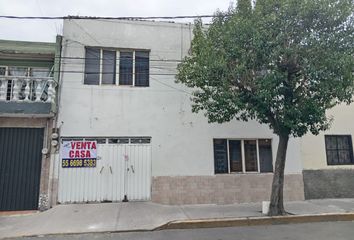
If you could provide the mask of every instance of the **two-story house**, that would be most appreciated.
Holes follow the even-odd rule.
[[[51,185],[50,174],[53,165],[50,159],[51,145],[57,145],[52,138],[52,129],[55,124],[55,117],[57,110],[56,99],[57,83],[59,79],[59,66],[61,42],[61,37],[57,37],[57,43],[32,42],[0,40],[0,207],[0,211],[15,210],[30,210],[45,209],[49,207],[49,201]]]
[[[191,111],[191,94],[192,90],[175,82],[176,66],[188,53],[193,35],[193,26],[189,24],[147,21],[70,19],[64,20],[60,88],[60,99],[57,125],[60,131],[60,138],[62,142],[73,140],[95,140],[98,144],[97,152],[98,156],[97,165],[91,168],[63,168],[60,156],[56,158],[56,167],[53,177],[59,203],[135,200],[149,200],[163,204],[228,203],[257,202],[269,199],[278,137],[266,126],[253,121],[241,122],[236,120],[222,124],[210,124],[202,113],[196,114]],[[300,154],[300,140],[291,139],[288,150],[285,183],[285,200],[299,200],[304,199],[302,168]]]

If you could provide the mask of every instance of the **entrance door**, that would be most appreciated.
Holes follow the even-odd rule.
[[[150,200],[151,176],[151,151],[150,138],[94,138],[75,139],[75,140],[98,140],[97,151],[98,160],[95,168],[60,168],[59,173],[59,188],[58,199],[60,203],[71,202],[93,202],[116,201],[122,201],[123,199],[134,200]]]
[[[126,177],[127,181],[125,192],[128,200],[150,200],[151,172],[151,146],[148,144],[129,144],[126,149]]]
[[[0,128],[0,210],[33,210],[38,209],[39,193],[42,156],[41,152],[43,144],[44,128]]]

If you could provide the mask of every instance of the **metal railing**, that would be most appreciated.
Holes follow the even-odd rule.
[[[0,101],[30,102],[44,102],[51,103],[55,101],[56,89],[56,83],[52,77],[32,77],[4,76],[0,76]]]

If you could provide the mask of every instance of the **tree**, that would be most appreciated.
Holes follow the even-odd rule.
[[[210,122],[222,123],[235,119],[244,121],[254,119],[263,124],[267,124],[279,138],[272,187],[269,215],[284,215],[283,196],[284,171],[289,137],[300,137],[309,132],[316,134],[329,128],[333,117],[325,115],[327,110],[341,103],[351,104],[354,90],[353,78],[354,66],[354,0],[258,0],[253,8],[249,0],[241,0],[236,8],[231,8],[225,12],[217,12],[210,25],[205,27],[200,19],[196,20],[193,31],[194,37],[192,41],[190,55],[186,56],[179,65],[176,80],[194,89],[192,100],[194,113],[202,110]]]

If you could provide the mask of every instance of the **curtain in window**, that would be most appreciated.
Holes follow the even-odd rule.
[[[50,72],[48,68],[40,68],[32,67],[31,69],[30,76],[38,78],[47,77],[49,77]]]
[[[12,76],[26,76],[27,74],[27,69],[29,68],[25,67],[9,67],[8,72],[9,70],[9,75]]]

